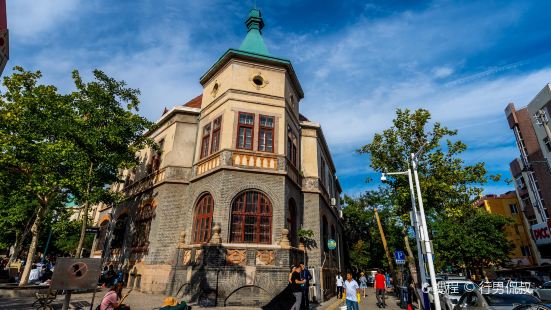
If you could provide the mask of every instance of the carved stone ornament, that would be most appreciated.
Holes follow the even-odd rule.
[[[196,249],[195,252],[195,263],[198,264],[202,261],[202,257],[203,251],[202,249]]]
[[[263,77],[261,72],[259,71],[257,72],[252,74],[249,79],[256,88],[258,90],[262,88],[263,88],[269,84],[269,81],[264,77]]]
[[[289,230],[285,228],[284,227],[281,231],[281,235],[280,244],[281,247],[290,247],[290,242],[288,237],[289,233]]]
[[[265,266],[274,265],[275,259],[275,254],[273,250],[258,250],[256,256],[256,265],[261,265]]]
[[[222,240],[220,235],[221,229],[220,225],[219,224],[215,224],[213,228],[213,234],[211,238],[210,243],[215,244],[220,244]]]
[[[183,264],[185,265],[189,265],[191,261],[191,250],[185,250],[183,253]]]
[[[215,81],[212,89],[211,92],[212,97],[215,98],[219,89],[220,89],[221,85],[221,83],[217,81]]]
[[[246,258],[246,250],[234,249],[230,249],[227,251],[226,260],[228,265],[244,265]]]
[[[181,231],[180,235],[179,236],[178,248],[179,246],[180,248],[184,246],[185,245],[185,241],[186,235],[185,231]]]

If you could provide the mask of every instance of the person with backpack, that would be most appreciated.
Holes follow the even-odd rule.
[[[103,298],[100,304],[96,309],[97,310],[130,310],[130,307],[124,304],[123,303],[126,298],[129,294],[131,290],[128,293],[122,297],[123,282],[119,282],[113,285]]]
[[[309,293],[310,281],[312,280],[312,276],[308,269],[305,266],[304,262],[300,262],[299,265],[301,267],[302,271],[300,272],[301,280],[305,281],[305,283],[301,285],[302,291],[302,298],[301,309],[304,310],[308,310],[310,309],[309,304]]]
[[[376,292],[377,306],[380,308],[386,308],[385,295],[387,284],[386,278],[382,270],[378,270],[377,274],[375,276],[375,286]]]

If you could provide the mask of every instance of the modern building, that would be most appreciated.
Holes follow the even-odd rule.
[[[509,126],[513,130],[521,157],[510,162],[510,168],[515,184],[515,189],[523,212],[531,229],[531,235],[538,252],[533,253],[538,265],[551,263],[551,236],[548,206],[551,202],[551,171],[549,163],[544,154],[547,154],[545,139],[541,131],[545,131],[545,126],[537,127],[537,118],[534,117],[537,111],[546,110],[549,114],[549,85],[535,97],[527,107],[516,110],[514,104],[510,103],[505,110]],[[547,101],[544,96],[548,96]]]
[[[530,228],[527,224],[524,218],[524,214],[521,212],[520,205],[515,192],[511,191],[501,195],[486,195],[477,200],[475,204],[476,207],[483,208],[489,213],[502,215],[511,219],[513,223],[507,226],[505,230],[507,239],[515,246],[510,254],[510,260],[509,265],[513,267],[524,267],[537,265],[532,253],[534,244],[530,236]]]
[[[339,196],[342,190],[335,174],[336,169],[320,125],[300,115],[300,101],[304,95],[298,78],[290,61],[270,54],[262,38],[264,24],[260,11],[253,8],[246,21],[248,31],[239,49],[229,49],[213,64],[199,80],[203,88],[202,94],[182,105],[176,106],[162,115],[154,129],[144,134],[158,142],[159,150],[146,149],[139,151],[140,165],[121,174],[124,182],[113,185],[113,189],[125,195],[124,203],[112,207],[104,205],[96,206],[95,219],[100,232],[95,241],[93,255],[125,271],[128,285],[145,292],[161,292],[208,305],[264,305],[287,286],[289,267],[304,260],[313,272],[315,287],[310,291],[318,300],[328,298],[335,293],[334,278],[343,261],[342,234],[343,230]],[[312,239],[299,239],[299,232],[313,231]],[[330,250],[327,246],[329,238],[337,241],[337,250]]]

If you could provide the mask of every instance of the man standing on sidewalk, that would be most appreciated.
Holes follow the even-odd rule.
[[[309,310],[309,292],[310,280],[312,280],[312,276],[307,268],[305,268],[304,262],[300,262],[299,266],[302,269],[300,273],[301,279],[301,280],[306,281],[301,285],[302,291],[302,300],[301,309],[304,310]]]
[[[344,293],[346,297],[346,302],[347,310],[359,310],[358,297],[358,292],[359,286],[357,282],[352,278],[352,275],[349,271],[347,274],[347,280],[343,282],[345,283],[343,285],[344,289]]]
[[[380,309],[381,307],[386,308],[385,298],[386,286],[386,278],[382,271],[383,270],[378,270],[376,275],[375,278],[375,284],[377,303],[377,305]]]
[[[301,284],[305,284],[305,281],[300,279],[300,272],[302,271],[300,266],[296,266],[291,275],[290,283],[292,290],[293,294],[295,297],[295,302],[292,307],[291,310],[300,310],[301,303],[302,297],[302,291]]]

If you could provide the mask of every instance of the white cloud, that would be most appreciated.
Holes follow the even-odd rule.
[[[449,76],[454,73],[454,72],[453,68],[445,66],[441,67],[438,67],[433,70],[434,76],[434,77],[439,78],[445,78]]]
[[[45,1],[37,0],[13,0],[7,2],[8,27],[10,30],[10,37],[21,41],[37,39],[39,35],[52,31],[60,23],[74,16],[78,9],[82,11],[81,0],[49,0]],[[48,37],[42,37],[42,41],[48,41]]]

